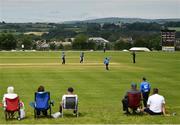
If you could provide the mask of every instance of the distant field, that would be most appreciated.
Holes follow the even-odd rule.
[[[45,33],[49,33],[47,32],[25,32],[24,34],[28,35],[33,34],[34,35],[41,36]]]
[[[8,33],[15,35],[19,35],[23,33],[20,32],[12,31],[8,31]],[[0,35],[3,34],[4,34],[4,30],[1,30],[0,28]]]
[[[60,56],[62,52],[0,52],[0,94],[2,98],[8,86],[13,85],[15,88],[15,92],[19,94],[20,98],[24,101],[26,108],[26,112],[27,118],[20,121],[15,120],[6,122],[4,118],[3,108],[0,111],[0,124],[10,124],[14,123],[19,124],[53,124],[60,123],[66,124],[68,123],[73,124],[77,123],[81,124],[86,123],[108,124],[127,123],[136,124],[151,123],[156,124],[167,123],[171,124],[180,123],[179,117],[180,111],[180,96],[179,92],[180,88],[180,52],[172,52],[168,53],[164,52],[145,52],[137,53],[137,64],[132,64],[132,58],[130,53],[126,52],[109,52],[105,53],[101,52],[85,52],[85,64],[79,64],[79,56],[80,52],[66,52],[67,58],[67,64],[62,66]],[[148,115],[140,116],[127,116],[123,114],[121,100],[126,92],[130,87],[130,82],[135,82],[139,85],[143,76],[145,76],[151,84],[152,88],[157,87],[160,89],[160,93],[165,97],[167,110],[170,113],[176,112],[177,116],[162,117],[164,116],[155,116],[153,117]],[[33,114],[33,109],[29,106],[29,102],[33,101],[34,97],[34,93],[37,89],[39,85],[44,85],[46,90],[51,92],[51,99],[55,100],[55,105],[52,111],[53,113],[58,111],[59,104],[61,97],[66,91],[67,87],[71,86],[75,89],[75,93],[79,94],[79,110],[80,114],[79,118],[72,117],[71,112],[65,112],[64,118],[52,119],[42,118],[35,120]],[[103,64],[103,60],[106,56],[111,57],[110,67],[110,71],[106,71]]]
[[[173,30],[180,31],[180,27],[169,27],[169,29]]]

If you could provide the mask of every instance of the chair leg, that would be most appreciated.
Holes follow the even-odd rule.
[[[4,111],[5,117],[6,122],[8,119],[8,115],[6,111]]]
[[[79,117],[79,114],[77,109],[76,116],[77,117]]]
[[[63,119],[63,110],[62,108],[61,116]]]
[[[15,112],[10,112],[10,118],[13,119],[15,115]]]
[[[49,118],[51,118],[51,108],[50,106],[49,113]]]
[[[37,118],[37,113],[35,109],[34,110],[34,118]]]
[[[11,115],[8,111],[7,114],[8,119],[12,118],[11,117]]]
[[[18,120],[21,120],[21,113],[19,109],[18,114]]]

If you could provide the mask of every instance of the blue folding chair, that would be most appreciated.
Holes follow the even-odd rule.
[[[35,95],[34,110],[34,116],[36,119],[39,115],[40,116],[41,111],[45,116],[47,116],[51,117],[51,104],[53,107],[53,101],[50,101],[50,94],[49,92],[45,92],[39,93],[41,92],[36,92]],[[49,109],[49,114],[48,112]]]

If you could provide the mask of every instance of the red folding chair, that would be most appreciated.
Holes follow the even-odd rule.
[[[139,107],[141,107],[141,93],[140,92],[134,93],[128,92],[128,107],[132,109],[133,111],[133,112]]]
[[[6,120],[11,119],[17,118],[15,117],[18,112],[18,117],[17,117],[19,121],[20,119],[20,108],[19,97],[17,97],[13,99],[5,98],[6,103],[5,112],[5,118]]]

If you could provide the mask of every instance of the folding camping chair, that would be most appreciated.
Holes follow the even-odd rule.
[[[5,112],[5,118],[6,120],[11,119],[17,118],[15,117],[18,112],[18,117],[17,117],[19,121],[20,119],[20,108],[19,97],[17,97],[13,99],[5,98],[5,102],[6,104],[4,114]]]
[[[41,112],[43,112],[45,116],[47,116],[51,117],[51,105],[53,105],[53,101],[50,101],[50,94],[49,92],[45,92],[39,93],[41,92],[36,92],[35,95],[34,111],[34,116],[35,118],[39,117]],[[49,109],[49,113],[48,115],[48,111]],[[44,113],[45,112],[47,113]]]
[[[61,115],[63,118],[64,110],[74,110],[77,118],[78,116],[78,99],[77,95],[65,95],[65,97],[63,101],[62,108],[62,115]]]
[[[142,106],[141,101],[141,93],[140,92],[134,93],[128,92],[128,106],[131,110],[132,108],[132,110],[134,114],[137,109],[138,108]]]

